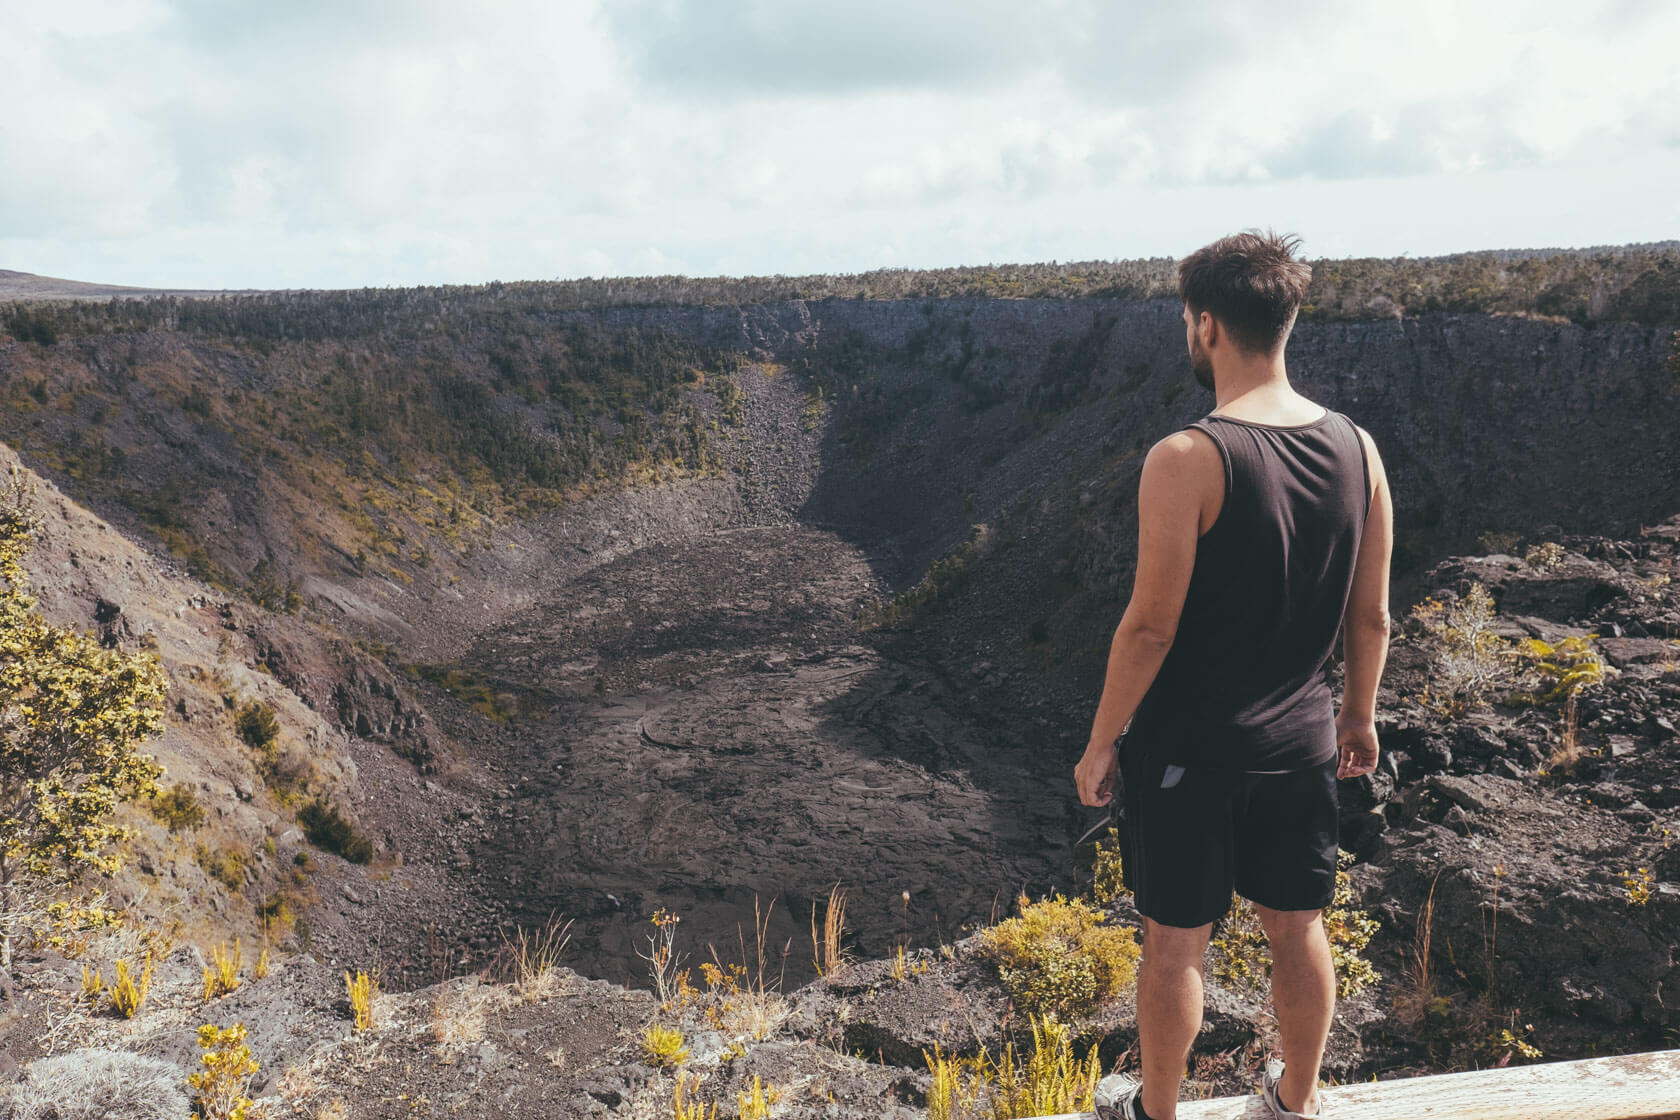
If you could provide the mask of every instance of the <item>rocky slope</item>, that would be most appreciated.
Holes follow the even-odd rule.
[[[1450,558],[1428,572],[1429,599],[1452,605],[1480,583],[1499,608],[1491,630],[1506,640],[1583,638],[1606,662],[1605,680],[1580,691],[1575,759],[1559,758],[1559,707],[1494,691],[1454,716],[1418,699],[1441,672],[1442,639],[1413,615],[1395,638],[1382,721],[1383,761],[1375,775],[1344,784],[1343,844],[1360,856],[1351,873],[1356,902],[1381,923],[1365,954],[1381,977],[1376,986],[1340,1002],[1324,1071],[1331,1084],[1522,1058],[1515,1039],[1550,1059],[1651,1049],[1680,1042],[1680,739],[1674,730],[1680,710],[1680,516],[1627,540],[1566,535],[1545,567],[1503,554]],[[684,1007],[662,1008],[651,994],[560,967],[544,975],[467,975],[377,999],[374,1029],[353,1030],[340,973],[304,953],[206,1007],[198,986],[203,959],[191,946],[176,950],[156,976],[151,1006],[130,1023],[79,1008],[77,965],[50,954],[29,959],[6,999],[8,1062],[84,1047],[136,1050],[190,1069],[197,1021],[252,1023],[251,1049],[265,1064],[252,1089],[282,1116],[314,1116],[323,1107],[371,1117],[513,1114],[668,1115],[676,1079],[642,1060],[642,1037],[651,1023],[682,1027],[689,1048],[687,1096],[731,1103],[758,1076],[782,1092],[778,1116],[918,1115],[930,1087],[922,1052],[993,1053],[1031,1038],[971,935],[908,952],[901,971],[888,960],[865,961],[802,985],[783,984],[775,956],[784,934],[764,926],[724,961],[741,961],[751,981],[755,950],[769,952],[764,1010],[749,1027],[709,994]],[[1207,1013],[1193,1056],[1189,1096],[1249,1092],[1269,1041],[1264,991],[1219,980],[1220,948],[1210,950]],[[1095,1043],[1104,1066],[1136,1069],[1135,1018],[1128,998],[1074,1022],[1081,1049]],[[781,678],[782,713],[838,666],[815,664],[743,667],[742,678]],[[670,711],[640,713],[644,749],[669,751],[686,745]],[[1135,925],[1137,915],[1123,895],[1108,908],[1111,920]],[[1430,981],[1417,972],[1419,936],[1428,931]],[[792,788],[761,798],[767,804],[799,803]],[[605,709],[630,736],[632,713]],[[1634,889],[1636,868],[1650,870],[1643,896]],[[632,845],[649,830],[623,829]]]

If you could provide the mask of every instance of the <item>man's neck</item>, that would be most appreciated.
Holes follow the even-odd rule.
[[[1280,354],[1275,360],[1242,364],[1233,369],[1216,371],[1215,380],[1216,409],[1222,409],[1242,399],[1255,405],[1289,402],[1298,396],[1289,384],[1283,359]]]

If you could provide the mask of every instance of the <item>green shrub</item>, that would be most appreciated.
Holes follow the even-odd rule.
[[[354,827],[329,800],[318,795],[299,810],[297,819],[309,841],[321,849],[335,853],[352,862],[365,864],[372,859],[373,847],[371,840],[357,833]]]
[[[1059,894],[1032,904],[1023,893],[1020,914],[982,932],[977,952],[997,966],[1001,981],[1017,1005],[1028,1013],[1053,1013],[1060,1016],[1087,1014],[1135,982],[1140,950],[1134,929],[1103,924],[1104,915],[1082,899],[1068,900]]]
[[[1565,700],[1582,690],[1600,684],[1609,673],[1615,672],[1592,647],[1590,638],[1571,636],[1552,644],[1533,637],[1518,643],[1517,654],[1528,670],[1532,687],[1512,694],[1507,700],[1512,703],[1539,704]]]
[[[185,828],[195,828],[203,822],[205,815],[191,787],[183,782],[177,782],[153,800],[150,807],[152,814],[173,833]]]
[[[242,853],[228,849],[212,849],[200,843],[195,851],[197,861],[207,874],[221,883],[231,891],[238,891],[243,887],[246,876],[247,862]]]
[[[1106,845],[1100,840],[1096,842],[1093,870],[1092,898],[1097,906],[1106,908],[1114,899],[1128,893],[1124,885],[1122,856],[1118,828],[1111,826],[1107,831],[1110,843]]]
[[[1544,571],[1558,567],[1563,562],[1564,550],[1557,542],[1543,542],[1528,549],[1524,558],[1526,564],[1537,569]]]
[[[248,745],[266,755],[271,752],[279,734],[279,723],[272,709],[263,701],[255,699],[247,702],[239,708],[236,717],[236,726],[241,737]]]

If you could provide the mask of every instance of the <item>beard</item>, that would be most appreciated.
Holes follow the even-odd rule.
[[[1192,371],[1198,383],[1205,389],[1211,392],[1216,388],[1213,365],[1206,352],[1192,342],[1190,350],[1190,362]]]

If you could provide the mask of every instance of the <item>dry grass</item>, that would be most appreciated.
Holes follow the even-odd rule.
[[[708,944],[714,962],[703,962],[702,968],[714,999],[714,1005],[707,1009],[707,1016],[713,1025],[730,1033],[758,1039],[766,1038],[780,1026],[790,1011],[779,991],[783,976],[779,974],[773,988],[765,980],[765,937],[774,900],[761,917],[755,896],[756,971],[749,977],[744,939],[738,926],[743,963],[726,965],[718,958],[715,946]]]
[[[819,975],[826,978],[838,974],[851,963],[844,953],[841,943],[844,930],[844,892],[837,883],[831,890],[826,907],[823,930],[820,940],[816,928],[816,911],[813,907],[811,926],[814,954],[813,962]]]
[[[454,1050],[482,1040],[485,1034],[491,997],[476,975],[457,987],[445,985],[440,988],[428,1029],[428,1033],[433,1042],[447,1049]]]
[[[1572,693],[1565,699],[1559,742],[1548,755],[1544,769],[1546,773],[1573,774],[1582,756],[1579,746],[1577,731],[1577,705],[1576,696]]]
[[[1435,994],[1436,982],[1431,963],[1433,914],[1435,885],[1439,877],[1438,873],[1420,909],[1415,926],[1413,943],[1407,964],[1406,985],[1395,997],[1393,1008],[1396,1015],[1409,1026],[1416,1027],[1435,1009],[1440,1007]]]
[[[502,934],[503,945],[494,968],[499,976],[510,982],[512,993],[526,1002],[549,998],[564,985],[564,977],[560,970],[560,959],[570,936],[571,919],[562,922],[553,915],[539,930],[531,931],[520,926],[510,938],[504,930]]]

